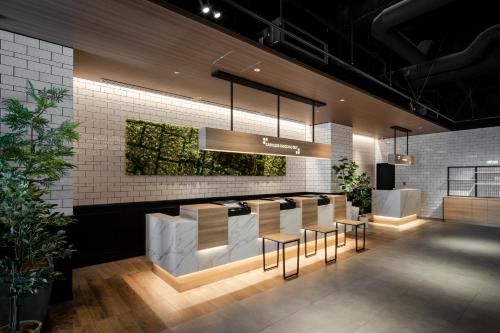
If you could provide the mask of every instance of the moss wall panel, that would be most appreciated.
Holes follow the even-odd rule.
[[[128,119],[126,119],[126,174],[131,175],[164,175],[191,176],[195,175],[204,176],[219,176],[223,175],[232,176],[286,176],[286,157],[275,156],[203,151],[198,150],[198,128]]]

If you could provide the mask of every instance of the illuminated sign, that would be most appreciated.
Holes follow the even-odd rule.
[[[331,159],[332,155],[331,145],[276,137],[218,129],[205,127],[199,130],[199,149],[204,150],[219,151],[241,153],[247,153],[267,155],[271,155]]]

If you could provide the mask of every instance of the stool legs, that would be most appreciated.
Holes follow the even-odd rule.
[[[272,266],[266,267],[266,263],[265,240],[267,239],[263,238],[262,239],[262,247],[263,263],[263,267],[264,271],[266,271],[274,269],[278,267],[279,265],[279,245],[280,245],[277,241],[276,243],[277,247],[276,252],[277,250],[277,259],[276,264]]]
[[[299,274],[299,267],[300,247],[300,239],[296,241],[294,241],[282,243],[283,269],[283,279],[289,279],[295,277],[297,277]],[[285,254],[285,248],[286,244],[290,243],[294,243],[292,242],[297,242],[297,253],[296,270],[294,273],[287,275],[286,276],[285,261],[286,261]]]
[[[361,225],[357,225],[355,229],[356,245],[356,251],[360,251],[365,250],[366,234],[366,226],[367,225],[363,224],[363,246],[362,248],[358,248],[358,227]]]
[[[300,246],[300,238],[299,240],[281,243],[282,247],[283,272],[283,278],[288,279],[293,277],[297,277],[299,274],[299,268]],[[286,275],[286,263],[285,265],[286,259],[285,248],[287,243],[292,243],[297,241],[297,259],[296,270],[293,274]],[[266,238],[262,237],[262,244],[263,266],[263,270],[268,271],[279,267],[279,253],[280,243],[270,239],[268,239],[275,242],[277,246],[276,253],[277,251],[277,260],[275,265],[270,266],[266,266],[266,255],[265,242]]]
[[[344,225],[344,240],[342,244],[338,244],[337,246],[340,247],[342,247],[346,245],[346,237],[347,225],[342,223],[340,223]],[[339,222],[335,222],[336,229],[339,230],[338,227]]]
[[[328,246],[327,243],[327,239],[328,233],[324,233],[325,254],[325,264],[329,264],[337,261],[337,251],[338,237],[338,233],[336,229],[335,231],[333,231],[335,234],[335,239],[334,256],[332,259],[328,259],[327,250]]]
[[[315,243],[314,252],[308,254],[307,251],[307,229],[304,229],[304,238],[305,256],[307,258],[313,256],[315,256],[317,253],[317,246],[318,232],[314,231],[315,233]]]

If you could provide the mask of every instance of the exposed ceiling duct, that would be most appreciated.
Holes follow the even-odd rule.
[[[397,29],[398,26],[426,13],[432,11],[456,0],[403,0],[385,9],[378,15],[373,20],[371,29],[373,37],[380,41],[410,63],[415,64],[425,62],[426,58],[421,49],[400,32]]]
[[[477,36],[471,44],[464,50],[438,58],[432,61],[427,62],[406,67],[396,71],[393,73],[402,75],[416,86],[420,86],[426,83],[430,86],[444,83],[455,79],[483,75],[500,69],[500,55],[490,52],[492,48],[498,45],[500,41],[500,25],[495,25],[485,30]]]

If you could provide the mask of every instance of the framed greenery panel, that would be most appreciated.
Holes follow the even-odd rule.
[[[129,119],[126,119],[126,174],[131,175],[167,175],[190,176],[196,175],[205,176],[220,176],[224,175],[237,176],[286,176],[286,157],[276,156],[203,151],[198,149],[198,129],[191,127]]]

